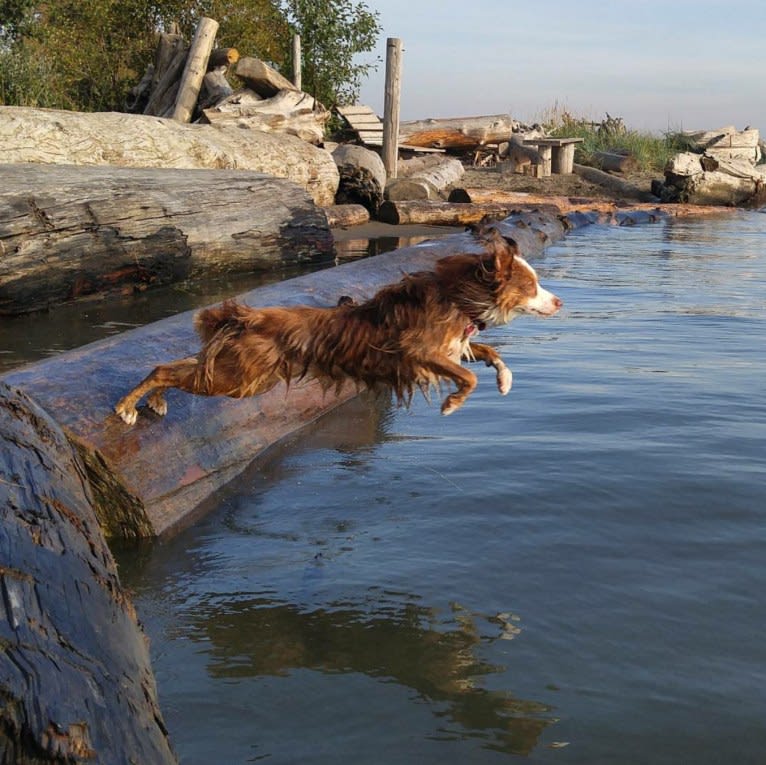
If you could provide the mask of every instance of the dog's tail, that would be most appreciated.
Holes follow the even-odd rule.
[[[243,316],[247,308],[234,300],[227,300],[220,305],[201,310],[194,316],[194,326],[203,343],[208,343],[222,328],[231,328],[242,323]]]

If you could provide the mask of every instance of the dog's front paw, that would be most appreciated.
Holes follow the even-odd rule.
[[[497,371],[497,386],[501,395],[507,395],[511,389],[512,385],[512,373],[510,369],[504,366]]]
[[[118,403],[114,409],[117,415],[128,425],[133,425],[137,422],[138,413],[135,407],[128,407]]]

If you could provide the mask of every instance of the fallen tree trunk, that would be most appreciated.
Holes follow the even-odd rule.
[[[318,205],[333,205],[339,179],[337,168],[329,153],[291,136],[271,134],[242,128],[220,129],[210,125],[189,125],[149,116],[118,113],[82,113],[19,107],[0,106],[0,144],[3,148],[2,160],[7,163],[31,163],[77,165],[115,165],[125,167],[197,168],[249,170],[289,179],[306,189]]]
[[[134,610],[118,579],[116,566],[100,531],[85,476],[85,468],[59,426],[36,404],[26,396],[0,382],[0,439],[4,445],[0,462],[0,583],[3,595],[0,608],[0,638],[3,648],[0,658],[0,762],[18,765],[40,765],[44,763],[176,763],[161,716],[145,637],[138,624]]]
[[[266,132],[293,135],[312,144],[323,143],[325,126],[330,114],[309,95],[293,89],[280,91],[270,98],[263,98],[249,90],[235,92],[213,107],[204,109],[202,121],[221,127],[230,126],[245,127]]]
[[[439,156],[430,158],[431,162],[427,163],[419,159],[417,167],[409,171],[405,162],[400,163],[399,173],[397,178],[390,180],[386,186],[385,195],[389,201],[420,200],[434,200],[439,199],[446,188],[458,182],[465,172],[463,164],[458,159]]]
[[[357,204],[340,204],[325,209],[328,225],[332,228],[356,226],[369,222],[370,218],[369,212],[364,206]]]
[[[509,115],[500,114],[498,115],[443,119],[430,119],[400,123],[399,136],[399,143],[418,147],[452,149],[464,151],[474,149],[487,144],[508,141],[513,131],[514,122]]]
[[[242,399],[192,396],[173,390],[168,393],[169,414],[163,419],[142,410],[136,425],[128,428],[112,411],[115,402],[157,364],[198,352],[199,344],[192,327],[192,312],[187,312],[30,366],[6,376],[6,381],[26,392],[55,415],[80,442],[82,450],[94,458],[87,463],[93,480],[104,486],[120,485],[123,491],[114,503],[106,496],[100,504],[106,515],[117,505],[124,514],[127,496],[149,519],[153,534],[165,532],[187,519],[204,499],[241,473],[258,454],[278,440],[356,394],[354,386],[324,394],[316,383],[281,385],[263,395]],[[480,251],[472,235],[462,232],[428,244],[387,254],[385,258],[370,258],[254,290],[241,298],[250,305],[308,304],[335,305],[342,294],[361,301],[385,284],[401,280],[402,274],[431,268],[436,259],[455,252]],[[534,214],[501,223],[501,231],[516,238],[525,255],[538,254],[544,245],[563,235],[564,227],[558,217]]]
[[[22,164],[0,166],[0,237],[5,254],[0,260],[0,314],[22,313],[42,309],[64,302],[115,290],[126,291],[193,278],[216,272],[265,270],[333,258],[333,241],[324,215],[303,189],[285,180],[250,172],[55,166]]]
[[[593,153],[592,157],[595,167],[606,172],[613,172],[624,173],[634,171],[638,168],[638,163],[634,156],[630,154],[621,154],[610,152],[598,151]]]
[[[218,22],[212,19],[203,17],[197,27],[179,84],[178,93],[172,116],[175,120],[182,122],[190,122],[200,91],[218,28]]]
[[[380,207],[378,218],[381,222],[393,224],[419,224],[460,226],[471,225],[479,222],[486,217],[497,219],[508,216],[515,206],[504,203],[489,202],[480,204],[468,203],[457,203],[427,200],[417,201],[387,201]]]
[[[293,83],[267,64],[256,57],[243,57],[238,60],[235,72],[249,87],[264,98],[272,97],[282,90],[296,90]]]
[[[645,190],[596,168],[586,166],[574,163],[573,167],[574,173],[593,183],[597,184],[609,190],[613,193],[618,194],[627,199],[650,202],[657,199],[649,190]]]
[[[386,171],[381,158],[377,153],[364,147],[353,144],[342,144],[333,149],[332,156],[339,170],[340,180],[336,200],[340,204],[361,204],[373,214],[376,214],[383,200],[387,177]]]

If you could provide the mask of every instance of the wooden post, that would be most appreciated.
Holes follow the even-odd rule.
[[[219,25],[217,21],[209,18],[202,18],[196,30],[186,62],[174,108],[172,118],[181,122],[190,122],[206,71],[209,58],[212,51]]]
[[[574,157],[575,153],[575,143],[567,143],[558,148],[554,148],[552,162],[551,172],[554,174],[572,174],[573,170]]]
[[[296,34],[293,36],[292,47],[293,73],[293,84],[297,90],[302,90],[302,71],[301,48],[301,40],[300,35]]]
[[[385,90],[383,129],[382,158],[388,179],[396,178],[398,153],[400,112],[401,68],[402,41],[398,38],[387,38]]]

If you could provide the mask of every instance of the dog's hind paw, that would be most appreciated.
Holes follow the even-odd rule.
[[[134,407],[128,408],[119,404],[115,406],[115,413],[128,425],[133,425],[137,422],[138,412]]]
[[[510,369],[506,367],[500,368],[497,373],[497,386],[501,395],[507,395],[511,389],[512,385],[512,373]]]
[[[441,410],[442,415],[446,416],[451,414],[460,408],[464,404],[464,399],[458,397],[453,394],[446,398],[442,405]]]
[[[168,409],[167,403],[163,396],[157,395],[156,396],[152,396],[147,399],[147,406],[159,416],[166,416]]]

